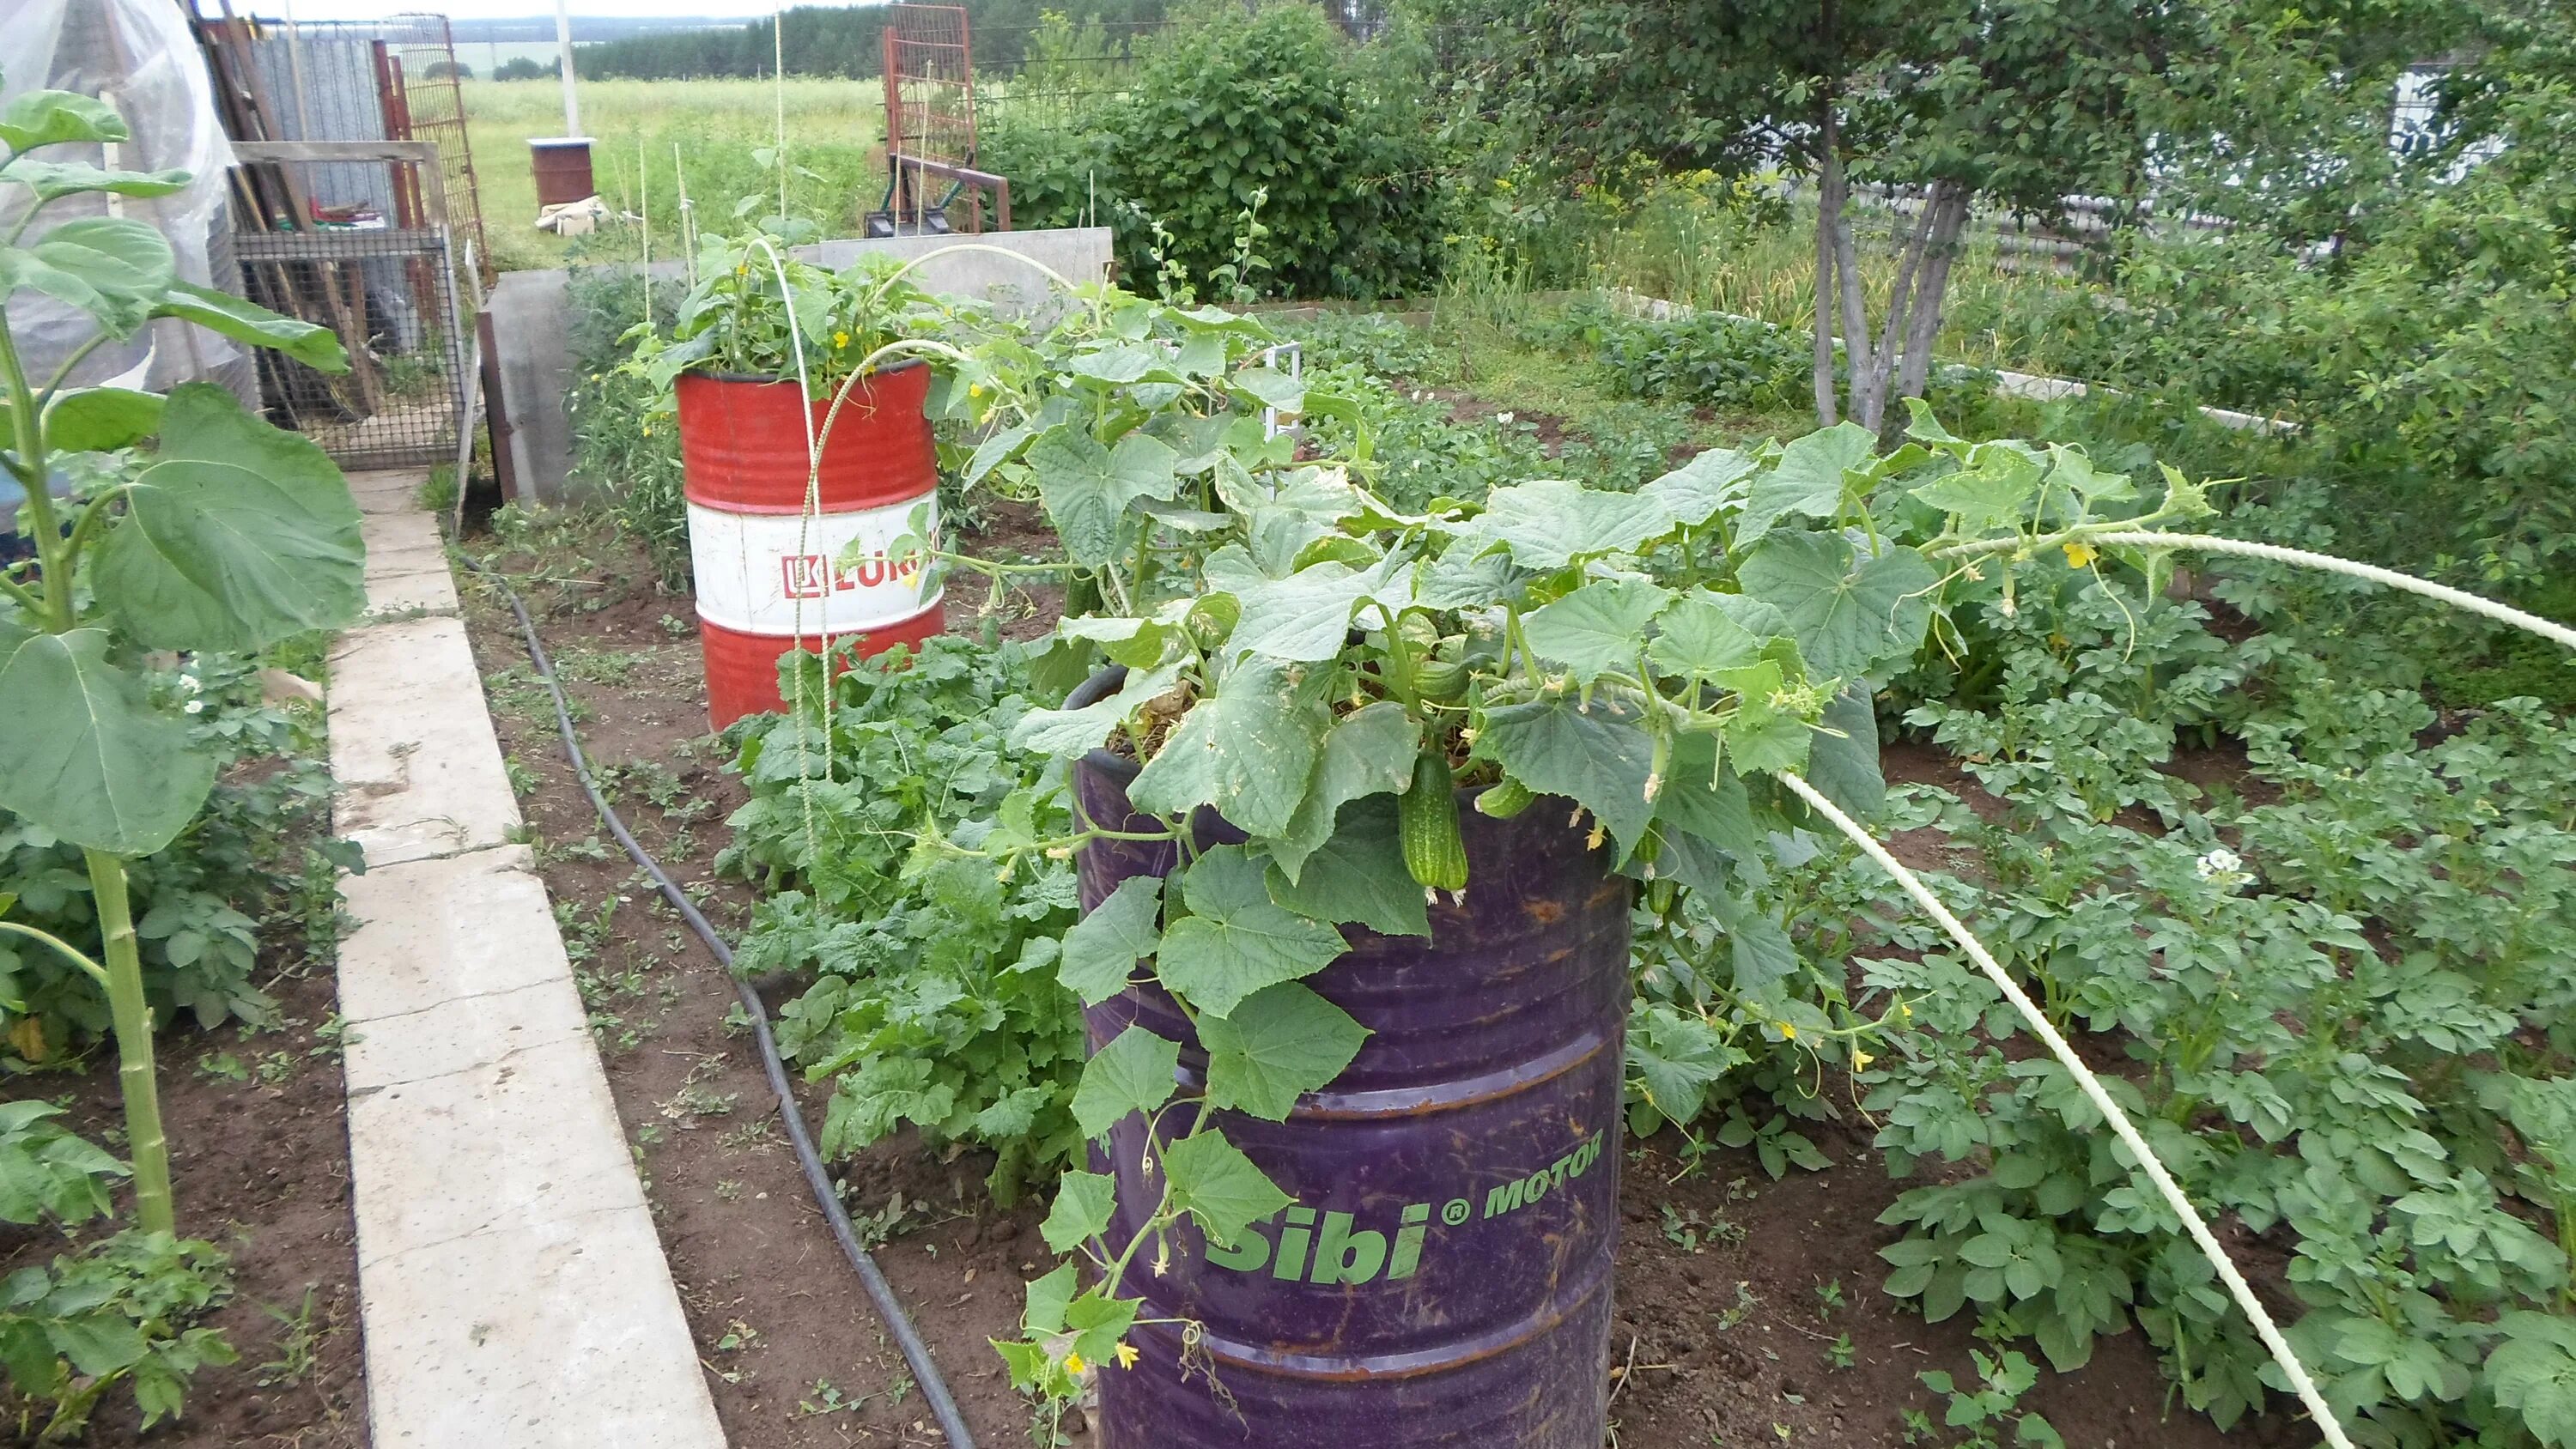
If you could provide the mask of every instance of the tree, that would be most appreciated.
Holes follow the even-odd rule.
[[[2401,58],[2436,54],[2460,7],[2454,0],[2330,0],[2305,6],[2196,0],[1758,0],[1714,6],[1686,0],[1574,0],[1538,14],[1495,0],[1439,0],[1435,19],[1469,26],[1463,90],[1506,98],[1500,110],[1535,152],[1597,175],[1632,157],[1740,172],[1784,164],[1815,181],[1815,397],[1820,416],[1884,429],[1902,415],[1889,404],[1927,387],[1950,274],[1969,217],[1980,207],[2063,221],[2070,196],[2113,197],[2132,221],[2184,172],[2265,206],[2326,176],[2369,176],[2351,96],[2380,96]],[[1896,284],[1876,328],[1870,326],[1851,214],[1855,194],[1891,200],[1900,214]],[[2284,222],[2312,226],[2334,210],[2322,200]],[[2385,99],[2375,125],[2384,152]]]
[[[495,68],[491,78],[497,81],[525,80],[557,77],[560,73],[560,60],[550,64],[541,64],[532,58],[521,56],[512,59]]]

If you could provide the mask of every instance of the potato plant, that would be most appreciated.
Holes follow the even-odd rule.
[[[145,994],[125,862],[163,848],[198,814],[214,784],[214,753],[193,740],[184,715],[153,704],[142,662],[146,650],[253,652],[298,633],[347,623],[364,602],[358,511],[338,470],[315,444],[250,415],[224,388],[191,382],[164,396],[120,387],[72,385],[77,364],[106,339],[129,337],[157,319],[175,319],[327,369],[347,365],[331,334],[179,279],[170,244],[145,223],[108,214],[72,216],[27,239],[39,214],[70,198],[165,195],[186,183],[185,174],[123,172],[35,153],[127,139],[126,122],[103,100],[42,89],[21,95],[0,114],[0,182],[10,226],[0,244],[0,300],[33,293],[84,313],[96,331],[47,374],[34,371],[0,315],[0,389],[5,391],[5,466],[26,491],[19,529],[33,544],[34,560],[0,577],[0,749],[0,807],[80,848],[104,943],[103,965],[36,928],[0,921],[0,931],[53,947],[100,983],[113,1013],[141,1227],[167,1234],[174,1219],[152,1059],[153,1017]],[[106,486],[57,500],[57,465],[65,455],[132,449],[128,470]]]

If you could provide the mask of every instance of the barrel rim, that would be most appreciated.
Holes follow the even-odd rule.
[[[1097,703],[1122,686],[1129,673],[1127,665],[1111,664],[1102,667],[1068,694],[1063,708],[1074,709]],[[1143,762],[1114,752],[1104,745],[1093,748],[1080,758],[1079,765],[1108,776],[1124,793],[1143,768]],[[1462,807],[1468,807],[1492,785],[1459,786],[1455,792]]]
[[[762,374],[718,371],[712,369],[690,368],[679,373],[680,379],[696,379],[713,382],[754,386],[797,385],[799,380],[793,376],[773,376]],[[926,359],[915,357],[873,369],[859,376],[872,378],[887,377],[930,366]],[[812,402],[822,402],[826,399],[808,399]]]

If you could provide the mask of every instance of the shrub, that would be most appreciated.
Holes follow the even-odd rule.
[[[1396,87],[1312,5],[1275,3],[1246,20],[1231,14],[1180,28],[1148,61],[1130,99],[1110,116],[1119,196],[1172,234],[1167,257],[1200,278],[1229,260],[1244,212],[1258,206],[1277,289],[1288,295],[1367,297],[1394,294],[1423,284],[1434,266],[1438,231],[1423,180],[1431,161],[1420,128],[1400,123]],[[1121,238],[1122,260],[1140,278],[1156,275],[1142,224]]]

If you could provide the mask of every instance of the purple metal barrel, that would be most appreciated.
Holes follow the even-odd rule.
[[[1100,1368],[1104,1449],[1430,1449],[1599,1449],[1606,1419],[1630,931],[1630,889],[1551,798],[1504,822],[1463,808],[1460,812],[1471,870],[1465,906],[1434,905],[1429,942],[1346,928],[1353,949],[1306,982],[1372,1031],[1355,1061],[1326,1091],[1306,1097],[1284,1124],[1220,1112],[1220,1128],[1296,1201],[1232,1248],[1213,1251],[1184,1223],[1159,1274],[1149,1244],[1126,1284],[1143,1295],[1134,1368]],[[1183,1090],[1201,1085],[1204,1056],[1169,996],[1146,986],[1086,1013],[1093,1051],[1133,1022],[1182,1043]],[[1175,852],[1148,842],[1094,840],[1078,860],[1085,911],[1131,875],[1167,873]],[[1077,801],[1090,821],[1115,829],[1140,823],[1124,796],[1136,764],[1096,750],[1073,769]],[[1112,1233],[1122,1243],[1161,1189],[1142,1169],[1145,1123],[1132,1116],[1112,1136],[1121,1216]],[[1210,844],[1242,838],[1219,820],[1201,817]],[[1115,672],[1076,691],[1076,705],[1116,686]]]

